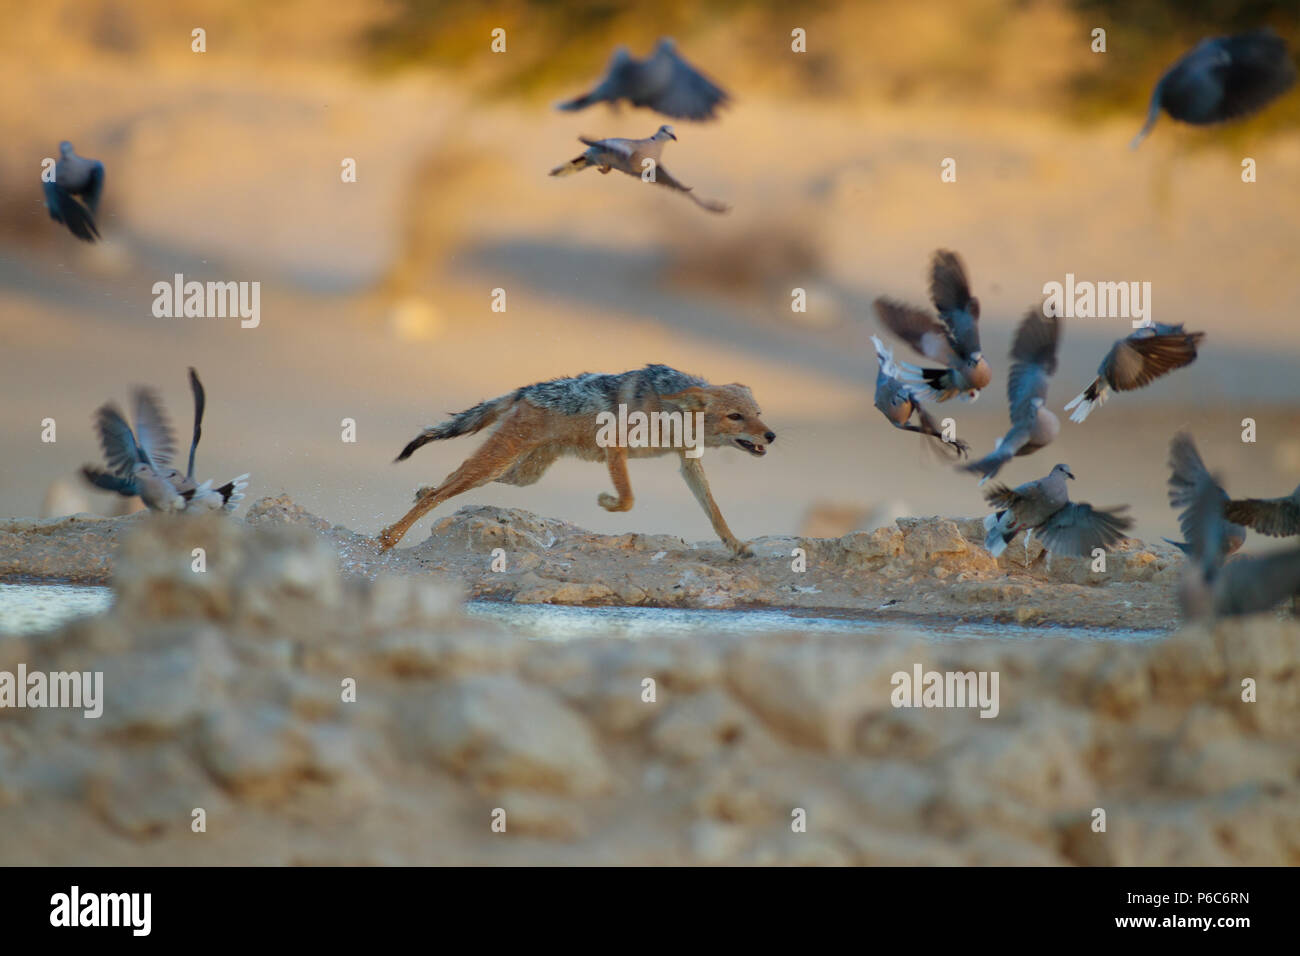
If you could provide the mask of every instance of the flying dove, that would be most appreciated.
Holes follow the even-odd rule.
[[[1289,495],[1283,497],[1264,499],[1253,498],[1229,500],[1223,509],[1226,520],[1247,526],[1262,534],[1274,537],[1284,537],[1300,535],[1300,486]]]
[[[664,38],[659,40],[654,52],[644,60],[637,60],[623,45],[616,49],[601,80],[590,92],[557,105],[558,109],[566,111],[582,110],[598,102],[608,102],[613,104],[623,99],[638,107],[647,107],[669,117],[694,120],[708,120],[714,118],[717,108],[727,102],[729,95],[678,55],[674,41]]]
[[[1066,464],[1057,464],[1047,476],[1011,489],[1000,483],[985,492],[986,501],[999,510],[984,519],[986,533],[985,546],[994,557],[1000,556],[1017,533],[1026,529],[1026,552],[1030,538],[1037,530],[1047,552],[1066,555],[1088,555],[1096,548],[1111,549],[1132,525],[1132,519],[1120,513],[1128,506],[1107,510],[1095,509],[1088,503],[1072,503],[1069,499],[1067,480],[1076,478]]]
[[[1202,332],[1187,333],[1182,324],[1155,323],[1135,330],[1129,335],[1115,342],[1101,363],[1096,378],[1077,396],[1064,407],[1066,411],[1073,409],[1071,420],[1080,423],[1086,420],[1091,411],[1105,403],[1110,390],[1128,391],[1144,387],[1157,378],[1190,364],[1197,358],[1197,348],[1206,335]]]
[[[185,475],[170,465],[175,449],[174,435],[157,394],[149,388],[137,388],[134,393],[135,427],[134,433],[124,415],[110,402],[96,412],[96,427],[107,464],[107,470],[89,465],[82,467],[83,476],[95,487],[129,497],[138,495],[150,510],[166,512],[224,510],[231,513],[243,497],[249,475],[242,475],[214,489],[210,480],[199,484],[193,478],[194,457],[201,432],[201,420],[205,403],[203,388],[192,368],[190,380],[195,402],[195,423],[189,458],[189,470]]]
[[[1225,550],[1221,539],[1228,533],[1217,482],[1207,473],[1198,477],[1190,506],[1188,541],[1191,548],[1191,557],[1178,596],[1187,619],[1244,615],[1268,610],[1287,598],[1300,596],[1300,547],[1260,557],[1239,557],[1225,564],[1221,556]]]
[[[1268,28],[1235,35],[1204,39],[1169,68],[1157,82],[1151,99],[1146,123],[1130,144],[1135,150],[1155,125],[1162,107],[1173,119],[1196,125],[1208,125],[1243,117],[1258,110],[1288,90],[1296,79],[1296,70],[1290,59],[1285,42]]]
[[[43,183],[46,205],[51,218],[56,222],[64,224],[75,237],[87,242],[93,242],[100,238],[95,219],[104,183],[104,167],[102,162],[78,156],[70,142],[64,140],[60,145],[60,156],[55,165],[55,181]]]
[[[937,250],[932,257],[930,295],[940,320],[925,310],[884,297],[875,300],[874,307],[882,324],[924,357],[945,364],[945,369],[923,368],[900,363],[912,381],[924,386],[926,396],[945,401],[960,394],[964,400],[974,400],[991,379],[991,370],[981,351],[978,322],[980,314],[979,300],[970,294],[969,283],[963,262],[956,253],[946,250]]]
[[[875,394],[875,405],[895,428],[932,436],[940,441],[945,449],[954,450],[960,457],[965,457],[969,450],[968,444],[960,439],[949,441],[943,436],[936,422],[924,408],[912,387],[903,380],[891,352],[877,336],[871,335],[879,363]],[[914,413],[918,416],[919,425],[909,424]]]
[[[574,159],[551,170],[550,176],[570,175],[595,166],[603,174],[615,169],[640,179],[646,171],[650,170],[650,181],[684,193],[698,205],[711,212],[719,213],[727,211],[726,203],[698,198],[691,188],[677,181],[659,162],[665,142],[677,139],[671,126],[663,124],[653,136],[645,139],[630,139],[616,138],[597,140],[579,137],[580,141],[588,146],[587,150]]]
[[[1185,432],[1178,432],[1171,441],[1169,460],[1170,473],[1168,497],[1171,507],[1182,509],[1179,515],[1180,528],[1187,543],[1163,539],[1190,556],[1193,552],[1192,537],[1195,532],[1192,506],[1200,481],[1210,481],[1218,497],[1220,513],[1230,498],[1220,484],[1214,481],[1200,456],[1190,435]],[[1221,549],[1220,560],[1240,549],[1246,539],[1246,527],[1225,521],[1219,540]]]
[[[1015,456],[1027,455],[1047,445],[1057,437],[1060,427],[1059,419],[1047,408],[1046,399],[1050,377],[1057,369],[1057,355],[1062,321],[1059,316],[1045,316],[1039,307],[1032,307],[1025,315],[1014,336],[1010,356],[1012,362],[1007,385],[1011,428],[997,443],[993,452],[981,459],[959,467],[982,476],[980,484],[996,476],[1003,465]]]

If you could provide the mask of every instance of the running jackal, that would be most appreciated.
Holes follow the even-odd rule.
[[[709,517],[715,532],[735,555],[748,558],[753,552],[732,534],[712,497],[700,457],[702,447],[736,446],[758,458],[777,436],[764,424],[749,388],[738,384],[717,386],[663,365],[652,365],[619,374],[586,374],[534,384],[472,407],[439,425],[426,428],[403,449],[396,460],[401,461],[428,442],[475,433],[491,425],[496,426],[482,446],[438,486],[419,489],[413,509],[378,535],[383,550],[393,547],[420,517],[449,498],[493,481],[522,486],[535,483],[562,454],[606,463],[616,494],[601,493],[596,501],[609,512],[630,511],[634,502],[627,469],[627,458],[679,453],[683,478]],[[629,438],[623,443],[597,439],[610,431],[602,424],[615,415],[622,421],[638,412],[658,422],[691,420],[677,430],[677,442],[650,447]],[[703,434],[692,437],[691,426],[700,419],[693,413],[702,413]]]

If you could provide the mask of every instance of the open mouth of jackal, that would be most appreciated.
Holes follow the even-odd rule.
[[[766,446],[762,444],[753,442],[740,438],[736,438],[732,440],[737,446],[755,456],[763,456],[766,452]]]

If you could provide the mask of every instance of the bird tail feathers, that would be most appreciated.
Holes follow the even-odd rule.
[[[581,155],[565,163],[560,165],[552,169],[549,174],[551,176],[562,176],[574,174],[588,168],[591,164],[585,155]]]
[[[1095,379],[1077,396],[1065,406],[1065,410],[1069,411],[1073,409],[1069,419],[1077,423],[1085,422],[1091,411],[1105,403],[1109,391],[1101,377]]]

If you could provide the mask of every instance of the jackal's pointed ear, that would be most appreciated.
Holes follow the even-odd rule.
[[[710,395],[706,389],[692,386],[680,392],[662,396],[664,400],[676,405],[684,411],[702,411],[709,405]]]

